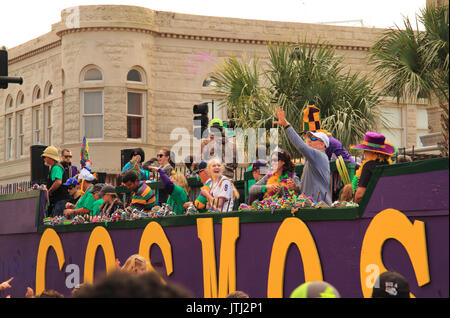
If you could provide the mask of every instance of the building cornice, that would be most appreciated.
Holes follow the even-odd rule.
[[[177,33],[165,32],[160,32],[143,28],[129,27],[108,27],[110,26],[101,27],[95,26],[97,27],[87,27],[66,29],[58,32],[56,34],[61,37],[68,34],[84,32],[113,31],[122,31],[140,33],[150,34],[156,37],[165,38],[190,40],[219,42],[226,43],[249,44],[262,45],[286,43],[287,44],[294,44],[297,42],[291,41],[283,41],[269,40],[253,39],[234,37],[226,37]],[[10,65],[57,47],[61,45],[61,40],[58,40],[8,60]],[[368,51],[370,47],[364,46],[334,44],[326,44],[338,50],[364,51]],[[311,45],[316,45],[312,43],[307,43]]]

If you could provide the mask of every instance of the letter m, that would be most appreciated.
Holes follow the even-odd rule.
[[[239,217],[228,217],[222,219],[222,232],[220,254],[219,281],[219,288],[217,288],[217,282],[216,261],[214,237],[213,224],[212,218],[197,218],[197,224],[198,236],[201,242],[202,246],[203,274],[204,288],[204,298],[225,298],[231,292],[236,290],[236,241],[239,236]]]

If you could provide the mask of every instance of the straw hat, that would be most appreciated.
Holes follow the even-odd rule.
[[[59,161],[58,150],[55,146],[48,146],[44,151],[42,155],[40,156],[45,157],[47,157],[56,161]]]

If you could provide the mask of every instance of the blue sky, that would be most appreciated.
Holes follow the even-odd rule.
[[[81,5],[110,4],[135,5],[157,10],[202,15],[254,19],[280,21],[314,23],[329,23],[343,25],[361,26],[361,19],[364,26],[369,27],[387,28],[392,27],[396,24],[401,27],[404,15],[414,19],[416,13],[425,6],[426,0],[304,0],[229,0],[225,1],[213,0],[113,0],[50,0],[14,0],[2,2],[0,13],[0,46],[13,47],[37,37],[50,31],[52,24],[60,21],[60,13],[65,8]]]

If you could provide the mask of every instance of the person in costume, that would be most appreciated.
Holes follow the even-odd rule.
[[[332,205],[331,192],[331,179],[329,161],[325,151],[329,144],[328,136],[322,132],[313,132],[309,131],[306,135],[306,142],[296,133],[294,129],[285,118],[285,111],[278,107],[277,112],[278,121],[273,122],[284,127],[286,134],[293,145],[306,159],[300,183],[300,188],[302,193],[318,202],[322,201],[328,205]]]
[[[248,204],[251,204],[254,200],[282,194],[291,191],[299,192],[300,182],[299,178],[295,174],[295,166],[291,159],[291,155],[285,149],[278,149],[271,154],[271,164],[272,168],[271,171],[250,187]]]
[[[129,171],[124,174],[122,181],[122,184],[132,193],[130,207],[135,208],[146,211],[150,211],[156,201],[155,195],[149,185],[148,185],[143,181],[141,181],[136,173],[132,171]]]
[[[234,207],[234,199],[239,198],[239,193],[235,188],[231,180],[223,174],[224,172],[224,166],[220,159],[214,158],[208,162],[207,167],[210,177],[206,184],[210,184],[209,191],[204,187],[201,189],[201,193],[206,197],[207,201],[207,209],[212,210],[218,212],[228,212],[233,211]]]
[[[366,190],[367,186],[376,167],[382,165],[387,165],[392,163],[390,158],[397,153],[396,149],[391,143],[385,142],[385,136],[375,132],[366,132],[364,140],[361,144],[352,147],[352,149],[364,150],[364,158],[358,170],[356,172],[352,184],[353,189],[355,193],[354,198],[354,203],[359,203],[361,200]]]
[[[50,167],[46,186],[47,190],[47,200],[49,204],[47,211],[47,216],[54,216],[54,210],[57,202],[69,199],[69,196],[64,186],[62,186],[63,182],[64,169],[62,165],[59,163],[58,150],[55,146],[48,146],[44,151],[42,155],[44,161],[46,165]]]
[[[138,174],[140,180],[149,180],[151,176],[150,175],[149,171],[143,168],[142,164],[145,160],[145,154],[143,149],[141,148],[135,148],[132,153],[132,157],[128,163],[126,163],[122,169],[122,173],[124,173],[130,170],[131,170]]]
[[[158,152],[157,157],[157,162],[158,160],[159,168],[163,169],[167,176],[170,176],[172,172],[175,168],[174,157],[174,155],[169,149],[163,148]],[[166,203],[169,195],[166,190],[163,189],[159,189],[158,197],[160,203]]]
[[[94,202],[96,201],[94,197],[93,190],[94,185],[93,183],[96,179],[94,175],[88,171],[85,166],[80,172],[79,178],[78,180],[81,185],[81,193],[83,193],[82,197],[80,198],[75,206],[72,205],[71,207],[64,210],[64,215],[67,217],[72,217],[76,215],[83,215],[92,213],[94,209]]]
[[[207,192],[211,191],[210,190],[211,182],[209,173],[207,169],[207,164],[205,161],[201,161],[198,165],[198,170],[196,170],[197,178],[202,184],[203,185],[200,189],[200,192],[194,202],[187,202],[184,204],[184,208],[188,208],[192,203],[199,213],[207,212],[207,205],[208,201],[206,197],[202,194],[202,189],[203,189]]]
[[[189,190],[187,181],[184,175],[177,173],[173,172],[169,177],[162,168],[151,167],[151,169],[158,172],[164,189],[169,196],[167,200],[167,204],[172,208],[173,212],[177,215],[184,215],[184,205],[188,200],[188,194]]]
[[[114,186],[107,184],[105,184],[102,188],[98,194],[99,197],[102,198],[104,203],[100,206],[100,210],[99,215],[101,216],[110,217],[112,213],[119,209],[123,209],[124,205],[122,201],[120,200],[118,195]]]
[[[250,193],[250,189],[252,185],[264,177],[269,171],[269,166],[266,160],[261,159],[257,159],[250,167],[250,172],[251,170],[253,178],[252,180],[248,180],[248,193]],[[248,204],[251,204],[255,199],[261,200],[263,196],[263,195],[258,196],[260,197],[255,198],[249,195],[248,202]]]

